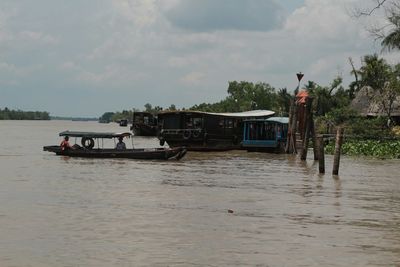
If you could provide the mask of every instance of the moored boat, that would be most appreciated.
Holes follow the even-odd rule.
[[[271,117],[266,119],[256,119],[248,120],[244,121],[242,147],[248,151],[267,152],[275,152],[279,153],[284,151],[285,144],[286,144],[288,129],[289,117]]]
[[[126,127],[128,124],[128,120],[126,119],[122,119],[119,121],[119,125],[122,127]]]
[[[154,159],[163,160],[174,159],[178,160],[185,156],[187,151],[184,147],[166,148],[136,148],[126,149],[106,148],[100,147],[100,140],[103,139],[127,138],[131,136],[131,133],[110,133],[88,132],[65,131],[58,134],[61,136],[75,137],[81,139],[81,145],[76,144],[69,148],[65,149],[59,145],[46,146],[42,147],[44,151],[52,152],[59,155],[74,157],[101,158],[117,158],[140,159]],[[97,148],[95,148],[95,139],[97,142]]]
[[[267,118],[273,115],[274,111],[264,110],[256,110],[247,112],[233,113],[214,113],[194,111],[178,111],[162,112],[158,114],[159,130],[158,137],[162,146],[165,142],[171,147],[179,147],[183,146],[192,151],[221,151],[226,150],[241,149],[241,143],[243,135],[243,121],[248,119],[263,118]]]

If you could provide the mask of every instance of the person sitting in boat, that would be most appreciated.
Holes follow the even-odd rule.
[[[62,151],[69,149],[71,149],[72,148],[69,143],[69,137],[67,136],[66,135],[60,145]]]
[[[123,143],[123,138],[121,135],[118,139],[119,141],[116,145],[116,149],[119,150],[125,150],[126,148],[126,146],[124,142]]]

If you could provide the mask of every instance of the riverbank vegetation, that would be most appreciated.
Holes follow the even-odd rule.
[[[1,109],[0,107],[0,120],[50,120],[50,116],[48,112],[38,111],[29,111],[15,110],[11,110],[6,107],[7,108]]]
[[[345,138],[344,142],[342,146],[342,154],[353,156],[370,156],[383,159],[392,158],[400,159],[400,139],[393,139],[371,140],[373,139],[368,140],[349,138]],[[333,154],[335,150],[335,142],[331,141],[325,147],[327,153]]]

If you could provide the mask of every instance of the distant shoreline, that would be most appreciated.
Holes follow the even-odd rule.
[[[99,118],[93,118],[77,117],[64,117],[54,116],[50,116],[50,120],[60,120],[77,121],[99,121]]]

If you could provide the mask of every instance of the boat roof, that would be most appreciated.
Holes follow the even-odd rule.
[[[131,136],[132,134],[128,132],[119,133],[101,132],[91,132],[75,131],[71,131],[67,130],[59,133],[59,136],[79,137],[96,138],[110,138],[108,139],[114,138]]]
[[[204,114],[220,116],[233,117],[238,117],[242,118],[251,117],[262,117],[271,116],[275,114],[275,112],[274,111],[266,110],[254,110],[242,112],[226,113],[214,113],[210,112],[194,111],[187,110],[183,111],[167,111],[159,113],[159,115],[169,114],[190,113]]]
[[[266,119],[259,119],[245,120],[245,122],[277,122],[283,124],[288,124],[289,122],[289,118],[287,117],[270,117]]]

